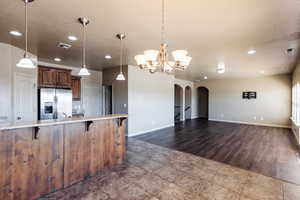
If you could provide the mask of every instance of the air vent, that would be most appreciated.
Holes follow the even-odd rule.
[[[60,42],[61,43],[58,43],[57,47],[65,49],[68,49],[72,47],[72,45]]]

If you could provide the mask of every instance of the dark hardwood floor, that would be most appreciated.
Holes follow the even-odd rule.
[[[134,138],[154,144],[189,153],[231,165],[237,167],[245,169],[300,185],[300,161],[298,155],[299,150],[296,144],[291,131],[289,129],[257,126],[208,121],[203,119],[196,119],[181,123],[177,123],[175,127],[165,129],[153,132],[143,135]]]

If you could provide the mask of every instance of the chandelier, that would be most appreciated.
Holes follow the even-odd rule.
[[[168,46],[165,41],[165,0],[162,0],[162,18],[161,35],[161,39],[162,41],[160,46],[160,50],[146,50],[143,55],[136,55],[135,58],[136,61],[138,66],[142,69],[147,70],[152,73],[159,72],[171,73],[175,70],[179,70],[184,71],[189,65],[192,59],[192,57],[186,55],[189,53],[185,50],[176,50],[172,52],[173,57],[175,61],[170,61],[169,59],[168,52],[167,50]]]

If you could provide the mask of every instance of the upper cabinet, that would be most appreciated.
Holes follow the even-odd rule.
[[[71,70],[56,70],[57,76],[57,83],[56,81],[57,87],[62,88],[71,88]]]
[[[71,88],[71,70],[60,69],[44,67],[39,67],[38,78],[39,87],[42,88],[44,87],[49,88]]]
[[[71,81],[71,85],[73,97],[73,100],[80,100],[81,98],[81,79],[80,77],[72,76]]]

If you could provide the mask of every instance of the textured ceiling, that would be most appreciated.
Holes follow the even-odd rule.
[[[193,58],[190,66],[186,72],[177,72],[176,76],[184,79],[199,80],[206,76],[210,78],[233,77],[251,77],[265,75],[288,73],[293,69],[298,58],[296,51],[293,55],[287,55],[285,50],[291,46],[298,48],[300,27],[300,0],[167,0],[167,41],[169,45],[169,51],[177,49],[186,49]],[[73,66],[81,66],[81,25],[77,23],[77,18],[84,16],[91,20],[88,30],[87,63],[94,69],[101,69],[105,67],[116,66],[118,62],[119,50],[119,42],[114,36],[121,31],[127,34],[126,44],[128,64],[135,64],[133,57],[147,49],[158,49],[160,42],[161,0],[36,0],[29,7],[30,28],[29,32],[30,48],[31,52],[37,54],[40,60],[52,62],[54,57],[62,58],[61,64]],[[21,0],[0,0],[0,41],[24,48],[24,37],[15,37],[8,34],[9,30],[18,30],[24,33],[24,5]],[[224,62],[226,66],[226,73],[221,75],[216,73],[217,62]],[[65,42],[74,45],[68,50],[56,48],[58,42]],[[80,39],[74,42],[68,41],[67,35],[75,35]],[[254,48],[258,51],[255,55],[248,55],[247,50]],[[111,54],[113,59],[108,61],[103,58],[107,54]]]

